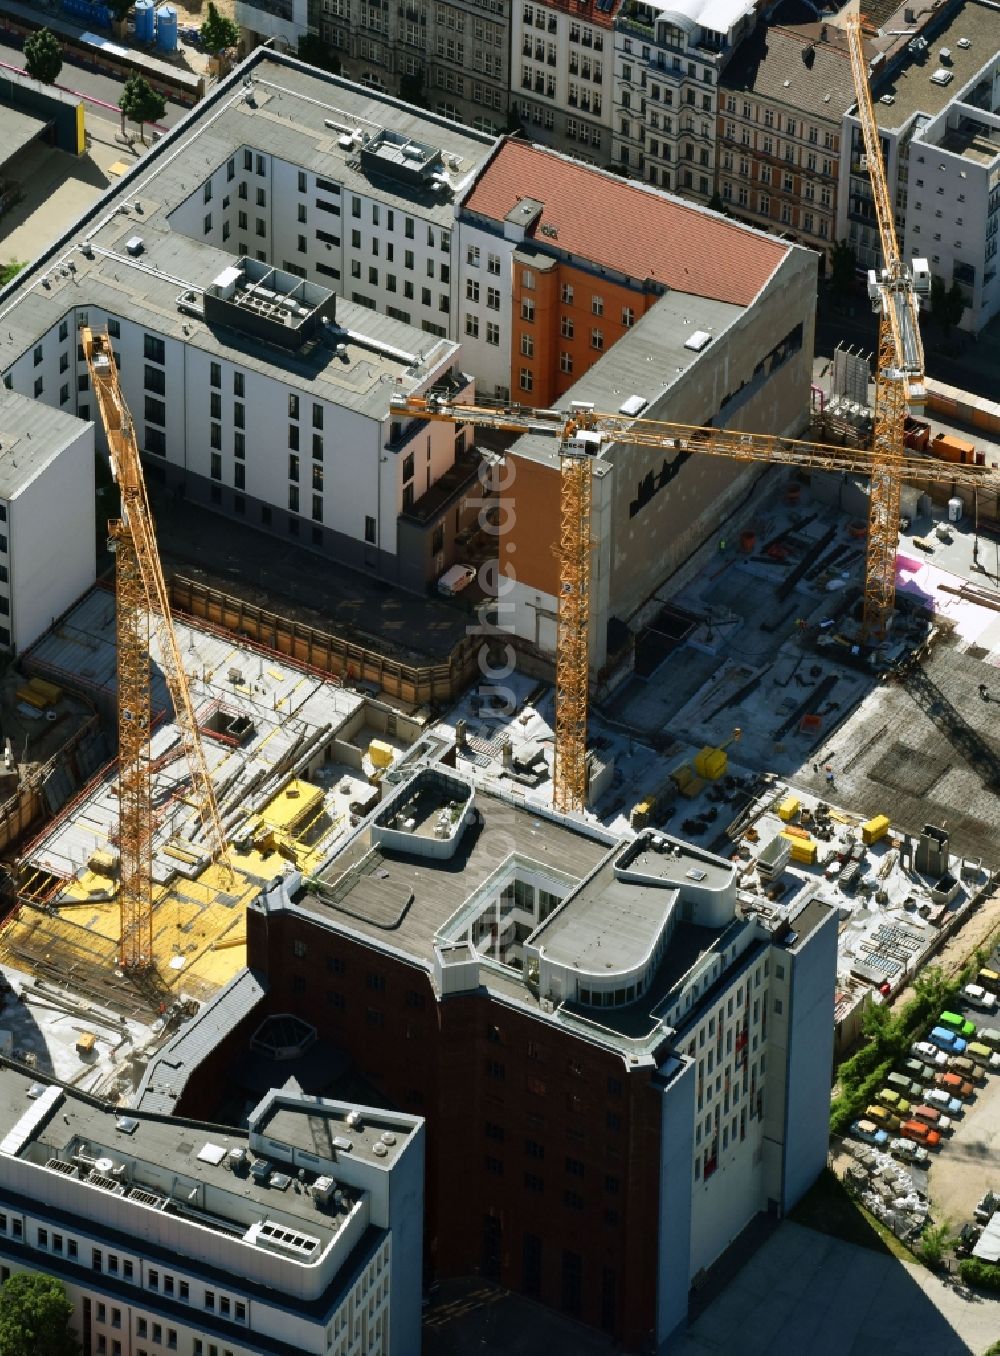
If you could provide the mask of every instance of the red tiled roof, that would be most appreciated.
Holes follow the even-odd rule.
[[[529,235],[540,242],[640,280],[651,278],[676,290],[746,307],[785,257],[788,247],[780,241],[756,234],[730,221],[580,163],[517,140],[507,140],[484,171],[464,204],[469,211],[501,222],[523,197],[543,202],[544,209]],[[542,232],[545,226],[555,229],[554,237]]]

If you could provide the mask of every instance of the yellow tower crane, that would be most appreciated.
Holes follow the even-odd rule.
[[[191,796],[210,841],[210,853],[229,871],[222,827],[172,619],[132,419],[119,385],[117,367],[108,334],[82,329],[82,344],[108,443],[111,466],[121,497],[121,517],[109,525],[116,561],[117,689],[118,726],[120,966],[132,970],[146,969],[153,964],[152,891],[152,791],[149,746],[151,727],[150,676],[150,639],[155,630],[160,658],[191,775]]]
[[[426,397],[391,397],[392,412],[405,416],[458,423],[504,432],[548,434],[560,441],[561,502],[558,544],[560,568],[556,657],[554,805],[566,813],[583,809],[586,791],[586,742],[589,693],[589,652],[592,459],[610,445],[625,445],[809,470],[886,476],[886,466],[879,453],[769,435],[687,425],[596,412],[590,404],[574,401],[569,412],[487,404],[463,405],[433,394]],[[893,460],[887,477],[893,481],[1000,488],[1000,475],[988,468],[940,462],[930,457],[907,455],[904,448]],[[874,572],[869,561],[866,579]]]
[[[888,187],[863,46],[861,16],[854,14],[846,19],[853,79],[882,251],[882,269],[868,272],[868,291],[874,310],[880,315],[873,445],[864,600],[865,635],[877,642],[885,637],[895,600],[895,565],[898,542],[901,479],[898,472],[905,450],[905,422],[907,406],[920,407],[924,401],[924,354],[920,335],[918,295],[930,292],[930,274],[926,259],[914,259],[912,268],[901,259],[895,231],[892,196]]]

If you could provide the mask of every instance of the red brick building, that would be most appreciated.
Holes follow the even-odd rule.
[[[306,891],[295,877],[263,894],[248,911],[248,962],[268,992],[261,1011],[296,1013],[350,1060],[353,1077],[373,1086],[386,1103],[427,1117],[425,1270],[430,1278],[478,1272],[611,1334],[629,1350],[648,1349],[684,1321],[691,1277],[716,1257],[759,1209],[786,1209],[825,1162],[837,917],[824,905],[810,905],[779,945],[779,930],[736,912],[735,874],[729,862],[654,834],[630,843],[482,792],[441,766],[397,787]],[[218,1096],[218,1057],[189,1079],[180,1104],[188,1114]],[[244,1057],[246,1020],[224,1049],[232,1061]],[[801,1115],[785,1116],[795,1099],[802,1099]],[[792,1040],[792,1011],[802,1026]]]

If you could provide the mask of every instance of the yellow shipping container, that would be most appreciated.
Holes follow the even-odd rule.
[[[695,756],[694,763],[695,771],[699,776],[708,780],[716,780],[725,774],[728,764],[728,756],[724,749],[717,747],[705,746]]]
[[[818,855],[818,843],[813,839],[783,832],[781,836],[791,843],[791,857],[793,861],[803,864],[812,865],[816,863]]]
[[[371,740],[368,751],[373,765],[377,768],[385,768],[391,765],[394,755],[394,751],[391,745],[379,740]]]
[[[778,809],[779,818],[784,822],[788,823],[796,817],[800,810],[800,801],[796,796],[789,795],[780,802]]]
[[[32,676],[28,685],[38,692],[52,704],[58,703],[62,696],[62,689],[58,686],[44,679],[37,676]]]
[[[881,840],[887,833],[890,827],[890,819],[882,813],[863,823],[862,828],[862,840],[864,844],[871,845]]]

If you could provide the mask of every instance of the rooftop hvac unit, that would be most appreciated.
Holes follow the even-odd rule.
[[[350,135],[345,133],[338,137],[338,145],[341,149],[348,150],[353,149],[353,137]]]
[[[971,48],[972,44],[971,39],[964,37],[957,40],[957,46],[964,50]]]
[[[387,1156],[388,1150],[386,1146],[380,1141],[376,1141],[372,1150],[375,1156],[382,1158]]]
[[[346,1117],[346,1122],[349,1127],[355,1130],[361,1129],[362,1124],[362,1119],[360,1113],[356,1110],[351,1110]]]
[[[336,1190],[336,1184],[334,1178],[327,1176],[319,1176],[313,1184],[312,1189],[312,1195],[317,1204],[327,1205],[334,1197]]]
[[[142,237],[137,235],[129,238],[126,244],[126,250],[129,255],[134,257],[140,255],[144,250],[144,242]]]
[[[242,1172],[246,1171],[249,1161],[250,1155],[245,1147],[237,1146],[229,1150],[227,1157],[228,1166],[234,1172]]]
[[[390,1131],[384,1131],[380,1137],[383,1144],[390,1146],[394,1145],[396,1142],[396,1137],[394,1133]]]

